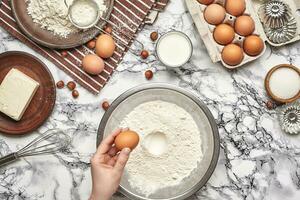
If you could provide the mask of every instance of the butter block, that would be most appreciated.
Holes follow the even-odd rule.
[[[16,69],[11,69],[5,77],[0,86],[0,111],[18,122],[22,117],[24,113],[31,101],[37,90],[39,86],[39,83],[23,73]]]

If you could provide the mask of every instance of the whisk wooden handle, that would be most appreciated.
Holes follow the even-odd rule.
[[[9,154],[1,158],[0,159],[0,166],[2,166],[14,161],[19,158],[17,156],[17,155],[16,153],[12,153],[10,154]]]

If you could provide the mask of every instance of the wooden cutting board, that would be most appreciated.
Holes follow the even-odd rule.
[[[55,104],[56,94],[55,82],[50,72],[46,66],[37,58],[27,53],[23,52],[11,51],[0,54],[0,84],[4,78],[9,71],[13,68],[17,69],[37,81],[40,85],[32,100],[29,105],[20,121],[16,121],[12,119],[0,112],[0,132],[10,134],[23,134],[31,132],[41,126],[46,120],[51,113]],[[18,98],[18,94],[16,94],[16,98]]]

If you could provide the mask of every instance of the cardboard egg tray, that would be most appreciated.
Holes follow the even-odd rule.
[[[207,5],[201,4],[196,0],[185,0],[188,9],[194,21],[200,35],[204,43],[211,58],[214,63],[220,62],[227,68],[232,69],[237,68],[260,57],[265,51],[266,47],[265,42],[263,51],[257,56],[250,56],[244,53],[244,59],[240,64],[233,66],[227,64],[222,60],[221,53],[224,47],[216,42],[213,37],[213,32],[216,26],[211,24],[207,23],[204,17],[204,11]],[[297,30],[294,38],[284,43],[277,44],[270,41],[267,37],[263,26],[258,15],[258,10],[262,5],[264,1],[258,0],[245,0],[246,4],[246,9],[243,15],[249,15],[254,20],[255,24],[255,29],[252,35],[258,35],[263,41],[268,43],[273,46],[281,46],[289,43],[294,42],[300,39],[300,17],[296,13],[300,6],[300,0],[286,0],[283,2],[287,4],[291,9],[292,16],[296,19],[297,25]],[[240,35],[236,33],[233,42],[238,45],[242,48],[245,37]],[[223,22],[229,24],[233,26],[235,22],[236,17],[227,13]],[[225,7],[226,0],[216,0],[212,3],[217,3]]]

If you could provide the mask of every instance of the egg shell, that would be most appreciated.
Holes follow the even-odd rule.
[[[225,10],[221,5],[217,4],[210,4],[209,7],[208,5],[204,11],[204,17],[206,21],[210,24],[215,25],[219,24],[223,22],[225,18]]]
[[[218,44],[225,45],[230,43],[234,40],[235,34],[233,27],[227,24],[220,24],[214,29],[213,36],[215,40]]]
[[[233,66],[237,65],[241,63],[244,57],[243,50],[238,45],[234,44],[230,44],[226,46],[225,46],[222,51],[221,56],[222,56],[222,60],[227,64]]]
[[[207,5],[211,4],[211,3],[215,1],[213,0],[197,0],[198,2],[202,4]]]
[[[263,50],[264,49],[264,45],[263,41],[259,36],[255,35],[251,35],[247,37],[246,37],[243,43],[243,48],[246,54],[252,56],[256,56],[260,54]]]
[[[132,150],[138,145],[139,141],[139,135],[135,132],[130,130],[128,131],[121,132],[120,135],[119,133],[115,139],[115,145],[118,150],[121,150],[125,148],[130,148]]]
[[[85,72],[86,71],[88,73],[93,75],[97,75],[101,73],[104,69],[104,63],[103,59],[102,59],[98,56],[94,54],[89,54],[84,57],[82,61],[82,65]]]
[[[115,50],[116,46],[114,39],[109,35],[107,34],[103,34],[99,36],[96,42],[96,46],[95,51],[96,49],[96,54],[103,58],[108,58],[112,56]]]
[[[250,16],[245,15],[237,17],[234,26],[235,30],[239,35],[243,36],[247,36],[253,33],[255,29],[255,25],[254,21]]]
[[[246,8],[246,5],[245,0],[226,0],[225,7],[226,11],[230,14],[234,16],[239,16],[243,14]]]

